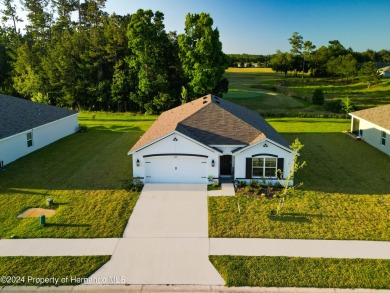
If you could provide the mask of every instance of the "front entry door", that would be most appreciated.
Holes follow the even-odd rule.
[[[232,175],[232,156],[230,155],[224,155],[220,157],[220,175]]]

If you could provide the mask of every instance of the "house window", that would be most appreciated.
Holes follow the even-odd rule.
[[[253,158],[252,161],[252,177],[276,177],[277,165],[277,158],[271,157],[261,157],[257,158]]]
[[[33,134],[34,133],[30,132],[28,133],[27,134],[27,146],[29,147],[33,146]]]
[[[386,133],[387,132],[383,131],[381,133],[381,143],[384,147],[386,144]]]

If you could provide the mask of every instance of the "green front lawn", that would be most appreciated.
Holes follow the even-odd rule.
[[[390,241],[390,225],[389,214],[390,204],[390,157],[361,141],[356,141],[339,131],[348,126],[349,121],[333,119],[309,119],[288,118],[284,119],[268,119],[268,121],[290,141],[298,137],[305,146],[301,152],[301,160],[307,161],[307,166],[296,175],[296,182],[304,182],[302,190],[298,190],[285,202],[284,215],[280,217],[271,216],[271,211],[276,209],[279,199],[254,198],[238,194],[234,197],[209,197],[209,229],[210,237],[233,237],[287,238],[316,239],[349,239]],[[284,134],[286,130],[294,133]]]
[[[79,285],[82,278],[87,278],[96,271],[109,260],[112,256],[81,256],[77,257],[67,256],[62,256],[60,257],[0,257],[0,286],[50,286]],[[58,283],[56,283],[54,278],[58,279]],[[42,278],[49,278],[45,280]]]
[[[132,114],[81,113],[79,119],[81,124],[88,125],[89,129],[86,133],[77,133],[33,153],[5,167],[0,173],[0,204],[3,208],[0,214],[0,238],[26,238],[45,237],[68,238],[121,237],[121,236],[140,193],[125,191],[126,180],[132,178],[132,168],[131,157],[127,156],[127,152],[154,120],[155,116],[136,116]],[[54,216],[47,219],[46,227],[40,227],[38,218],[22,219],[17,218],[18,214],[28,208],[35,207],[45,207],[47,198],[53,198],[55,204],[56,212]],[[95,115],[94,121],[91,115]]]
[[[361,288],[384,289],[390,289],[389,274],[390,276],[390,260],[352,259],[301,258],[297,257],[268,257],[222,256],[210,256],[210,260],[220,273],[226,282],[227,286],[247,286],[270,287],[305,287],[328,288]]]

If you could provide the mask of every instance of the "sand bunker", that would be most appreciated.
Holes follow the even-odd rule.
[[[17,217],[20,218],[25,218],[36,217],[40,217],[41,215],[45,215],[46,217],[50,217],[54,215],[55,211],[55,210],[39,208],[31,208],[26,210]]]

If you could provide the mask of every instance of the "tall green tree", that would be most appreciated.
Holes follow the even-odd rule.
[[[4,9],[0,10],[2,14],[2,20],[4,27],[7,22],[11,21],[12,23],[12,30],[16,35],[17,31],[17,23],[22,21],[22,20],[17,14],[17,10],[16,6],[15,1],[11,0],[3,0],[2,3],[4,7]]]
[[[26,97],[30,98],[40,93],[46,96],[45,86],[43,80],[40,75],[40,60],[38,56],[34,53],[30,45],[26,42],[17,49],[17,53],[18,57],[13,65],[14,70],[13,83],[14,88],[22,95]]]
[[[341,74],[346,78],[346,82],[348,82],[348,79],[351,78],[353,79],[354,75],[355,77],[357,73],[357,62],[354,58],[352,54],[346,54],[348,55],[341,56],[341,64],[340,69],[341,67]]]
[[[131,54],[128,59],[130,74],[136,75],[137,82],[135,92],[132,93],[131,99],[138,104],[141,110],[153,113],[166,109],[180,102],[180,88],[175,91],[177,95],[174,95],[170,86],[170,78],[169,69],[173,64],[173,49],[163,23],[164,17],[163,13],[158,11],[154,13],[150,10],[145,11],[141,9],[136,12],[138,13],[132,15],[128,28],[128,43]]]
[[[311,74],[314,76],[326,76],[327,74],[326,63],[327,63],[329,59],[329,55],[328,48],[324,46],[322,46],[316,50],[311,54],[309,67],[310,65]]]
[[[380,75],[379,77],[377,66],[375,62],[370,61],[370,62],[365,63],[362,67],[359,72],[359,77],[363,82],[367,84],[367,88],[370,88],[371,85],[379,81],[380,79]]]
[[[78,4],[76,0],[51,0],[54,7],[56,11],[57,17],[55,24],[53,27],[53,30],[59,33],[63,32],[65,29],[69,29],[71,27],[72,23],[71,17],[73,12],[76,11],[77,5]]]
[[[47,10],[49,4],[49,0],[21,0],[21,4],[23,5],[23,9],[27,12],[28,23],[25,28],[27,33],[34,42],[47,40],[48,36],[49,36],[48,31],[50,25],[50,21],[52,17]]]
[[[308,62],[310,58],[312,53],[316,46],[310,41],[304,41],[302,36],[297,32],[294,32],[292,36],[288,39],[291,46],[291,53],[294,57],[295,61],[293,64],[294,64],[294,69],[297,76],[297,71],[301,68],[299,68],[301,63],[302,65],[301,69],[302,71],[302,87],[303,85],[303,81],[305,69],[305,64],[307,60]]]
[[[288,71],[293,69],[292,68],[292,60],[293,58],[291,54],[287,52],[283,52],[277,49],[277,53],[272,57],[270,61],[272,69],[275,71],[279,71],[284,72],[285,76],[287,76]]]
[[[187,14],[185,22],[185,33],[178,36],[179,52],[179,56],[182,63],[183,71],[187,80],[187,89],[190,100],[209,93],[222,96],[222,94],[227,92],[228,88],[228,84],[227,80],[223,78],[224,72],[228,65],[228,59],[222,50],[222,44],[219,39],[219,32],[217,28],[213,29],[213,21],[211,17],[208,13],[202,13],[198,14]]]

